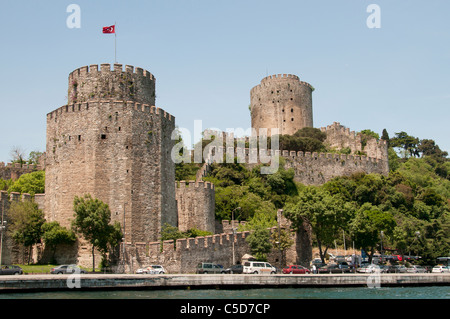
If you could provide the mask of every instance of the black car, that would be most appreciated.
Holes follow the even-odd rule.
[[[350,267],[349,269],[348,265],[329,264],[328,265],[318,268],[318,272],[319,274],[330,273],[347,273],[351,272]]]
[[[224,273],[235,274],[242,274],[243,272],[243,265],[239,264],[231,266],[231,267],[224,270]]]
[[[23,274],[23,271],[21,267],[13,265],[3,265],[0,270],[0,275],[18,275]]]

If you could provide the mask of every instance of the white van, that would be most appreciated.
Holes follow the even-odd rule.
[[[275,274],[276,272],[276,268],[271,265],[270,263],[259,261],[249,261],[244,263],[243,272],[245,274]]]

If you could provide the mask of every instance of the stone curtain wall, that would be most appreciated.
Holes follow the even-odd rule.
[[[340,176],[349,176],[358,172],[369,174],[373,173],[387,175],[389,171],[387,159],[383,160],[364,156],[334,154],[302,152],[291,152],[283,151],[282,154],[286,160],[285,169],[293,168],[295,172],[294,180],[302,183],[306,185],[321,185],[334,178]]]
[[[40,209],[44,208],[43,207],[41,198],[45,195],[43,194],[36,194],[34,198],[28,194],[21,194],[16,192],[12,192],[8,196],[8,192],[4,191],[0,191],[0,223],[1,221],[1,215],[3,212],[3,220],[7,222],[6,226],[7,228],[3,236],[2,263],[3,265],[8,264],[15,264],[26,263],[28,260],[28,249],[26,249],[21,245],[16,244],[14,240],[12,239],[8,230],[8,225],[11,225],[11,221],[9,215],[9,209],[12,201],[33,201],[37,203]],[[38,260],[34,257],[33,261],[35,262]]]
[[[356,133],[348,128],[342,125],[338,122],[334,122],[333,124],[326,127],[322,127],[321,131],[327,134],[325,142],[329,147],[334,148],[338,150],[345,148],[349,148],[352,153],[360,152],[364,152],[369,157],[378,159],[383,160],[387,160],[388,156],[387,149],[387,142],[383,140],[378,140],[378,141],[374,138],[369,139],[364,147],[363,147],[361,139],[361,133]]]
[[[145,267],[152,264],[159,264],[164,266],[169,273],[195,273],[198,263],[203,262],[210,262],[222,265],[226,268],[231,266],[233,262],[233,239],[234,243],[235,263],[240,262],[245,254],[250,254],[250,249],[246,239],[251,233],[247,231],[242,232],[237,232],[235,236],[230,233],[225,233],[208,236],[176,240],[175,244],[173,240],[168,240],[163,242],[137,243],[133,244],[129,243],[125,243],[125,256],[121,250],[121,254],[119,264],[123,264],[125,258],[126,272],[135,272],[137,268]],[[294,243],[290,248],[283,252],[281,256],[279,250],[274,249],[268,255],[268,261],[273,265],[280,268],[281,266],[280,261],[289,264],[301,264],[308,267],[312,257],[310,232],[303,229],[297,232],[290,232]],[[278,231],[276,227],[271,229],[272,232]]]
[[[21,175],[44,169],[44,167],[40,165],[27,165],[29,164],[22,165],[18,163],[7,163],[6,166],[4,162],[0,162],[0,179],[9,180],[7,179],[17,180]]]
[[[211,182],[197,181],[181,181],[176,184],[176,195],[179,231],[186,231],[193,228],[195,228],[215,233],[215,193],[214,186]]]
[[[275,128],[279,128],[279,134],[293,134],[300,129],[304,127],[313,127],[312,96],[313,89],[311,85],[300,80],[297,75],[285,74],[279,74],[266,77],[262,79],[261,83],[251,89],[250,95],[251,103],[251,120],[252,128],[256,128],[257,135],[260,127],[269,129],[268,136],[271,136],[270,129]]]

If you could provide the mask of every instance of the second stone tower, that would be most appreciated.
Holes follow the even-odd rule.
[[[287,134],[292,135],[297,131],[305,127],[313,127],[312,97],[313,87],[308,83],[301,81],[298,76],[289,74],[270,75],[261,80],[261,83],[251,89],[250,95],[251,99],[251,120],[252,128],[256,129],[256,134],[259,134],[260,128],[267,128],[267,133],[270,137],[273,128],[278,128],[280,134]]]

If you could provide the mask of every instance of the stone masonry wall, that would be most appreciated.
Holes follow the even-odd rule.
[[[326,127],[322,127],[321,131],[327,134],[325,142],[329,147],[339,150],[345,148],[349,148],[352,154],[359,152],[365,153],[367,157],[383,160],[387,160],[388,156],[387,151],[387,145],[386,141],[373,138],[369,139],[364,146],[362,144],[361,133],[355,133],[338,122],[334,122],[333,124]]]
[[[4,162],[0,162],[0,179],[9,180],[7,179],[17,180],[21,175],[33,172],[38,170],[42,170],[43,168],[42,166],[38,165],[21,165],[18,163],[9,163],[5,164]]]
[[[199,181],[181,181],[176,184],[176,195],[179,231],[186,231],[192,228],[208,231],[214,233],[215,231],[215,194],[214,185],[209,182]]]
[[[26,263],[28,260],[28,249],[26,249],[21,245],[18,244],[12,239],[7,227],[11,225],[11,220],[9,212],[9,209],[13,201],[35,201],[38,205],[39,209],[42,209],[42,205],[36,200],[43,195],[41,194],[37,194],[33,197],[28,194],[21,194],[16,192],[12,192],[8,196],[8,192],[4,191],[0,191],[0,224],[1,222],[1,215],[3,215],[3,221],[6,221],[6,230],[3,235],[2,263],[3,265],[7,264],[11,264]],[[37,261],[37,259],[31,261]]]
[[[126,241],[136,242],[157,240],[160,236],[161,227],[165,222],[177,226],[177,217],[175,195],[175,173],[174,164],[170,156],[174,142],[170,139],[175,126],[175,118],[163,110],[152,105],[155,100],[155,78],[147,71],[129,66],[122,70],[122,65],[115,64],[112,72],[109,64],[102,64],[99,71],[98,66],[82,67],[71,73],[69,77],[69,104],[47,114],[46,190],[45,209],[49,221],[57,220],[64,226],[68,226],[73,218],[73,201],[75,196],[82,196],[88,193],[108,204],[112,214],[112,222],[117,221],[121,223]]]
[[[235,236],[229,233],[216,234],[216,235],[176,240],[175,244],[173,240],[169,240],[162,242],[154,242],[146,243],[142,242],[133,244],[126,242],[125,249],[125,255],[120,256],[127,266],[126,272],[134,272],[139,268],[145,267],[152,264],[159,264],[164,266],[169,273],[195,273],[198,263],[203,262],[210,262],[219,264],[229,268],[233,263],[233,240],[234,242],[234,254],[235,262],[241,262],[244,255],[252,253],[246,239],[251,233],[245,230],[244,232],[237,232]],[[310,242],[310,237],[306,241],[303,237],[308,233],[303,231],[303,234],[291,233],[294,244],[281,255],[277,249],[273,249],[268,255],[268,261],[277,267],[281,267],[281,261],[287,264],[300,264],[308,266],[312,255],[310,245],[299,245],[300,242]],[[271,231],[278,231],[275,226]]]
[[[271,134],[270,129],[275,128],[279,128],[279,134],[293,134],[298,130],[304,127],[313,127],[312,96],[313,89],[311,85],[305,82],[299,80],[298,76],[289,74],[279,74],[270,76],[262,79],[261,83],[251,89],[250,95],[251,101],[251,120],[252,128],[255,128],[258,135],[259,128],[267,128],[269,137]]]
[[[151,73],[138,67],[136,68],[127,64],[124,71],[122,64],[113,64],[113,71],[110,64],[101,64],[99,69],[98,65],[85,66],[75,70],[69,75],[68,100],[68,104],[81,103],[90,101],[105,100],[117,100],[134,101],[151,105],[155,105],[155,85],[156,79]]]
[[[112,213],[112,221],[119,221],[125,228],[125,237],[131,241],[155,240],[159,237],[160,225],[166,221],[176,226],[176,216],[174,174],[174,165],[170,158],[171,141],[170,134],[174,128],[174,118],[161,109],[133,102],[111,101],[95,101],[91,102],[64,106],[48,114],[47,119],[47,146],[45,210],[49,221],[58,220],[64,226],[68,226],[73,218],[73,196],[82,196],[88,193],[108,204]]]

